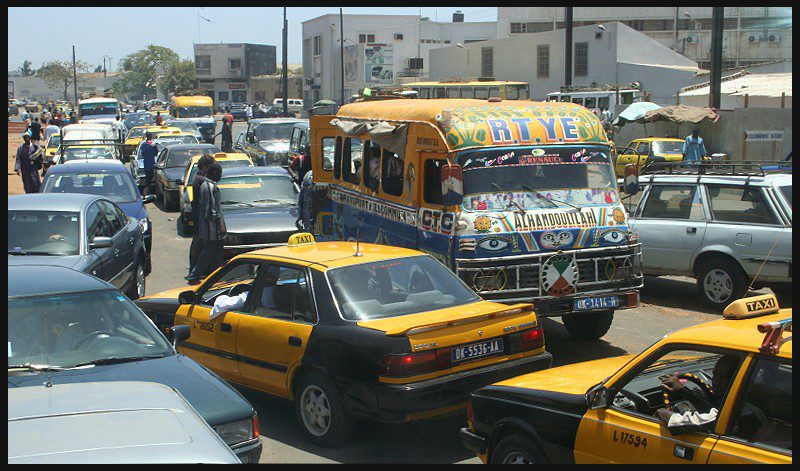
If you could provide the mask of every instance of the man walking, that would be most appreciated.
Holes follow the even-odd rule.
[[[682,150],[683,158],[685,162],[699,162],[707,153],[703,139],[699,137],[699,128],[693,128],[691,135],[687,136],[683,145]]]
[[[157,126],[161,126],[163,123],[163,118],[160,111],[157,111],[157,114],[155,120]]]
[[[42,127],[37,118],[32,118],[31,122],[28,127],[28,131],[30,132],[31,141],[38,146],[41,136]]]
[[[55,119],[50,119],[48,125],[44,131],[44,142],[48,141],[52,135],[60,133],[60,128],[56,124]]]
[[[143,194],[149,194],[153,183],[155,159],[157,152],[156,148],[151,141],[153,137],[151,132],[146,132],[145,143],[142,143],[141,154],[143,161],[143,165],[145,173],[145,182]]]
[[[206,175],[210,166],[216,162],[212,155],[206,154],[199,159],[197,164],[198,170],[191,184],[192,190],[191,211],[191,215],[195,230],[193,231],[189,257],[189,274],[184,279],[189,280],[190,276],[196,265],[200,252],[202,251],[204,239],[200,237],[198,228],[198,221],[200,217],[198,208],[202,184],[206,181]]]
[[[221,135],[221,148],[223,152],[231,152],[233,140],[232,135],[232,124],[223,116],[222,125],[222,130],[216,135]]]
[[[40,188],[41,183],[39,171],[42,167],[42,159],[40,146],[32,141],[29,131],[25,131],[22,135],[24,143],[18,147],[16,155],[14,170],[17,174],[22,176],[23,186],[26,193],[38,193]]]
[[[195,226],[196,235],[203,239],[203,245],[195,265],[187,281],[190,285],[199,284],[201,279],[207,276],[223,263],[223,243],[227,235],[225,224],[221,209],[220,194],[217,184],[222,177],[222,169],[219,163],[213,163],[208,169],[205,180],[202,184],[199,197],[198,216]]]
[[[246,115],[246,119],[249,124],[250,121],[253,117],[253,109],[251,104],[248,104],[245,110]]]

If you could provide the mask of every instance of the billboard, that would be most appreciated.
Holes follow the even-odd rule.
[[[369,84],[394,84],[393,65],[393,49],[391,45],[383,44],[367,44],[364,50],[365,78],[365,82]]]

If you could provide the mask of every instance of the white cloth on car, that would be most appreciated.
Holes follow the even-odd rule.
[[[209,319],[212,320],[225,313],[231,311],[240,310],[244,307],[249,291],[246,291],[236,296],[221,295],[216,298]]]
[[[673,413],[669,418],[668,427],[672,427],[690,425],[700,426],[708,424],[715,421],[717,417],[718,411],[716,408],[711,408],[708,413],[701,413],[696,411],[690,412],[689,411],[682,413]]]

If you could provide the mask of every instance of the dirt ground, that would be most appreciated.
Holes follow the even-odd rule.
[[[22,143],[22,137],[17,133],[8,133],[8,195],[23,194],[24,192],[21,177],[14,173],[14,167],[17,149]]]

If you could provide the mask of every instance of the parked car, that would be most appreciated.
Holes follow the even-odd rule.
[[[468,409],[468,427],[460,429],[461,442],[485,463],[534,464],[709,464],[792,463],[792,368],[791,309],[780,310],[773,294],[734,301],[724,312],[723,318],[670,333],[637,356],[627,355],[579,363],[528,374],[493,384],[472,392]],[[674,375],[679,385],[670,391],[662,386],[663,378]],[[674,424],[672,416],[693,417],[694,426]]]
[[[161,201],[165,209],[178,209],[180,202],[180,181],[182,180],[186,166],[193,156],[201,155],[207,152],[218,151],[215,145],[194,143],[195,144],[178,144],[169,146],[162,152],[158,154],[155,166],[154,181],[154,192]]]
[[[240,463],[239,459],[197,412],[175,389],[157,383],[136,381],[109,381],[12,388],[8,390],[8,464],[113,463],[117,464],[144,463],[196,463],[233,464]]]
[[[149,195],[142,197],[131,174],[125,166],[119,164],[115,161],[100,161],[79,162],[54,167],[48,172],[41,185],[40,193],[78,193],[99,195],[116,203],[128,217],[138,220],[143,229],[144,241],[147,253],[145,271],[149,273],[151,262],[150,257],[152,245],[152,224],[147,211],[145,205],[156,200],[154,195]]]
[[[302,99],[292,98],[288,98],[288,111],[291,113],[299,113],[303,111],[304,105]],[[275,98],[273,101],[273,106],[277,108],[280,113],[284,112],[283,111],[283,98]]]
[[[310,144],[310,127],[309,122],[307,119],[294,124],[291,133],[289,146],[289,150],[287,157],[286,166],[289,167],[295,158],[299,155],[308,152]]]
[[[33,194],[8,196],[8,265],[59,265],[91,274],[109,282],[133,300],[144,295],[147,270],[147,253],[144,241],[141,221],[127,217],[120,207],[107,198],[94,195],[70,193]]]
[[[246,103],[234,103],[230,105],[230,113],[234,118],[234,120],[246,120]]]
[[[234,255],[256,249],[284,245],[290,236],[298,231],[296,221],[299,215],[297,204],[299,190],[285,170],[279,167],[235,167],[224,171],[221,179],[218,183],[221,205],[228,235],[224,247],[224,254],[226,259]]]
[[[715,162],[696,165],[689,168],[659,171],[642,175],[639,180],[642,193],[640,202],[633,211],[630,226],[638,235],[643,247],[643,269],[646,276],[675,275],[696,277],[699,296],[708,306],[720,310],[732,301],[745,295],[751,283],[756,288],[767,286],[777,293],[782,301],[789,301],[792,278],[792,178],[790,173],[765,171],[758,165],[727,164]]]
[[[616,158],[615,165],[615,170],[618,177],[623,177],[625,168],[627,164],[635,164],[641,171],[647,164],[669,162],[679,162],[683,161],[682,148],[684,141],[680,139],[655,137],[632,140],[626,148],[621,149]]]
[[[544,336],[531,304],[506,305],[482,300],[435,258],[410,249],[344,241],[316,243],[310,233],[292,235],[287,246],[258,250],[237,256],[208,277],[202,284],[184,291],[174,290],[153,295],[136,302],[158,325],[189,324],[193,342],[181,344],[180,349],[234,383],[294,401],[297,418],[307,439],[316,445],[333,446],[346,442],[357,417],[387,422],[402,422],[454,412],[462,408],[470,391],[484,385],[550,366],[552,356],[544,350]],[[247,291],[243,304],[214,307],[220,296],[238,296]],[[210,349],[220,353],[208,356]]]
[[[8,388],[40,386],[46,381],[53,385],[93,382],[126,381],[144,381],[160,383],[177,390],[208,423],[243,462],[257,462],[262,448],[258,435],[258,423],[256,414],[249,402],[238,392],[215,374],[184,355],[179,354],[164,335],[132,302],[108,283],[91,276],[64,267],[43,265],[14,266],[8,266]],[[189,338],[190,330],[182,327],[168,329],[174,342],[179,344]],[[124,422],[115,423],[115,428],[124,428]]]
[[[245,153],[259,166],[272,165],[286,165],[289,148],[289,143],[294,123],[308,122],[303,120],[290,118],[273,118],[271,119],[254,119],[249,122],[246,132],[238,134],[234,142],[234,148]]]

